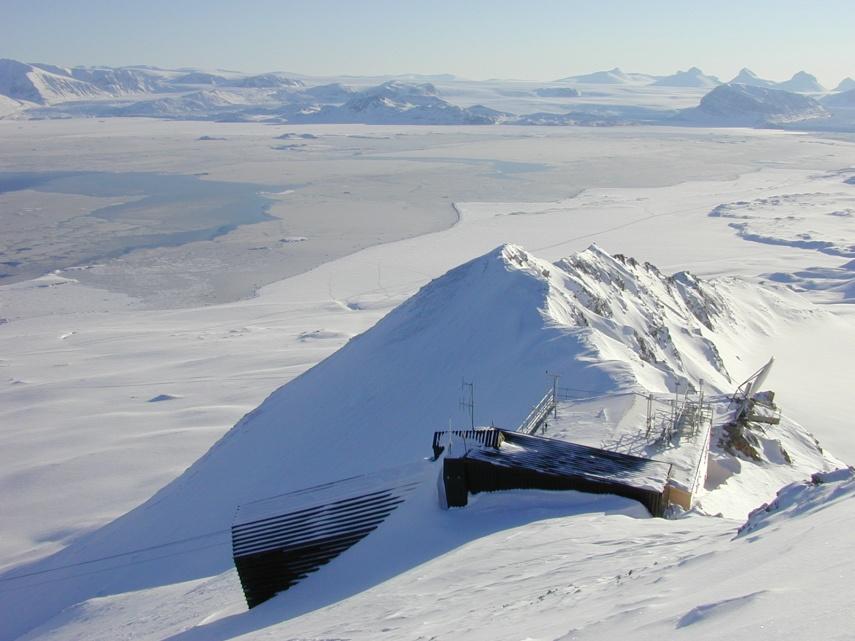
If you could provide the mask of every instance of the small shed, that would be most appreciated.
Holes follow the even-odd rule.
[[[640,501],[653,516],[662,516],[666,506],[666,493],[672,464],[559,440],[496,429],[499,438],[473,440],[471,446],[460,456],[447,455],[443,462],[443,475],[447,505],[452,506],[465,506],[470,493],[517,489],[573,490],[586,492],[613,494]],[[496,445],[483,445],[486,441]],[[435,437],[434,443],[443,439]]]

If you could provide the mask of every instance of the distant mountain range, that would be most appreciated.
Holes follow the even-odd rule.
[[[91,117],[147,117],[185,120],[252,121],[275,123],[342,123],[460,125],[489,124],[604,126],[688,122],[720,126],[788,126],[794,123],[827,121],[846,131],[855,128],[851,95],[855,82],[849,77],[822,100],[802,95],[827,93],[814,76],[802,71],[781,84],[759,77],[746,67],[727,85],[696,67],[666,76],[628,73],[616,68],[539,84],[516,81],[465,81],[448,75],[375,78],[341,77],[336,81],[276,72],[251,75],[225,70],[172,69],[138,66],[118,68],[98,67],[65,67],[0,59],[0,117],[29,118]],[[698,90],[709,90],[697,107],[681,110],[673,108],[670,95],[679,96],[682,88],[687,96],[699,95]],[[632,97],[661,95],[666,98],[659,107],[638,107]]]
[[[710,88],[723,84],[716,76],[706,74],[696,66],[684,71],[678,71],[668,76],[657,76],[635,73],[625,73],[619,68],[563,78],[557,81],[582,84],[629,85],[644,85],[674,87]],[[823,93],[827,91],[814,76],[804,71],[799,71],[788,80],[781,82],[772,81],[761,78],[748,68],[744,68],[727,84],[739,84],[774,89],[779,89],[799,93]],[[834,91],[844,91],[855,87],[855,81],[847,77]]]

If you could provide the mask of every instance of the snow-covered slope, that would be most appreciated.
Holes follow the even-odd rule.
[[[171,79],[172,84],[181,85],[198,85],[215,86],[228,84],[229,80],[223,76],[216,74],[198,71],[193,71],[175,77]]]
[[[545,388],[544,371],[560,374],[565,382],[584,389],[605,391],[638,387],[666,391],[678,380],[704,378],[709,389],[730,389],[731,383],[714,341],[754,330],[740,320],[727,299],[745,297],[728,283],[704,284],[685,272],[665,277],[654,266],[607,254],[596,246],[552,265],[512,245],[505,245],[434,280],[372,328],[318,365],[272,394],[181,476],[140,507],[102,529],[82,537],[58,555],[13,571],[12,575],[28,574],[0,604],[7,624],[0,637],[8,640],[66,607],[101,595],[162,588],[228,571],[231,564],[226,533],[236,506],[251,500],[378,469],[419,461],[429,452],[430,435],[456,414],[460,377],[476,382],[477,396],[476,422],[515,427]],[[49,589],[37,578],[49,574]]]
[[[613,639],[758,640],[823,638],[844,640],[850,635],[850,578],[855,566],[845,534],[855,527],[855,481],[849,469],[788,486],[770,504],[758,510],[738,532],[726,522],[695,518],[677,521],[673,528],[654,532],[644,521],[590,513],[583,516],[558,518],[492,536],[478,544],[472,544],[369,593],[287,623],[277,630],[303,636],[319,634],[331,639],[347,633],[350,639],[367,639],[382,626],[394,626],[399,639],[424,633],[439,638],[453,638],[462,632],[469,638],[539,638],[564,641]],[[477,590],[481,603],[474,609],[459,607],[467,591]],[[438,603],[418,597],[429,590],[441,595]],[[541,542],[540,546],[512,545],[519,538]],[[476,575],[461,585],[457,577]],[[490,561],[488,554],[503,550]]]
[[[821,93],[827,90],[818,82],[816,77],[804,71],[797,72],[788,80],[781,82],[777,82],[761,78],[748,68],[743,68],[728,84],[738,84],[769,89],[777,89],[790,92],[799,93]]]
[[[846,77],[840,82],[834,90],[836,92],[843,92],[853,90],[855,90],[855,79],[850,77]]]
[[[216,88],[193,92],[187,94],[137,102],[117,109],[115,114],[126,116],[140,116],[187,119],[208,119],[245,111],[257,104],[264,101],[265,96],[250,96],[225,89]]]
[[[584,84],[614,84],[618,85],[623,84],[628,84],[642,80],[650,80],[651,77],[640,74],[630,74],[623,72],[620,68],[616,67],[610,70],[595,72],[588,74],[567,77],[560,80],[560,82],[572,82]]]
[[[630,78],[619,68],[616,67],[610,70],[594,72],[576,76],[572,76],[561,79],[561,81],[567,81],[594,84],[623,84],[629,82]]]
[[[688,87],[701,88],[711,88],[720,85],[721,81],[717,77],[705,74],[697,67],[693,67],[685,71],[678,71],[671,75],[660,78],[652,83],[655,86]]]
[[[579,90],[571,87],[543,87],[535,89],[534,93],[538,96],[543,97],[568,98],[578,97],[582,94]]]
[[[328,83],[330,84],[317,85],[304,90],[304,94],[322,102],[335,103],[341,103],[345,102],[355,94],[357,90],[339,83]]]
[[[828,117],[828,115],[819,102],[809,97],[781,90],[736,84],[726,84],[715,88],[704,96],[697,108],[685,110],[680,114],[680,119],[701,123],[728,126],[764,126],[786,124]]]
[[[301,87],[305,84],[302,81],[290,78],[282,74],[274,73],[268,73],[237,79],[228,84],[235,87],[256,88],[271,88],[294,87]]]
[[[26,108],[27,104],[0,94],[0,117],[5,117],[20,111],[25,108]]]
[[[294,110],[284,110],[283,115],[288,122],[364,123],[369,124],[487,124],[500,121],[504,116],[500,112],[480,106],[465,108],[454,105],[439,97],[435,86],[429,83],[413,84],[396,81],[389,82],[357,92],[343,104],[308,108],[301,106]]]
[[[823,105],[834,108],[855,108],[855,88],[849,90],[831,94],[825,97],[822,102]]]
[[[161,78],[149,72],[137,69],[86,67],[76,67],[67,71],[72,77],[91,84],[113,96],[118,96],[157,92],[163,90],[164,84]]]
[[[816,77],[804,71],[799,71],[793,75],[791,79],[777,84],[777,88],[787,91],[802,93],[820,93],[826,91],[824,87],[819,83]]]
[[[776,88],[777,84],[776,82],[761,78],[748,68],[744,68],[727,84],[739,84],[772,89],[772,88]]]
[[[60,73],[62,69],[53,66],[54,71],[49,71],[44,68],[8,59],[0,59],[0,94],[16,100],[41,104],[96,97],[104,93],[93,84]]]

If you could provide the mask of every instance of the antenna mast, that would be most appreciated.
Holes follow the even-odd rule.
[[[473,382],[466,382],[464,377],[462,381],[461,389],[464,396],[460,402],[460,408],[464,410],[468,410],[470,423],[470,429],[474,429],[474,412],[475,408],[474,391],[475,387]]]

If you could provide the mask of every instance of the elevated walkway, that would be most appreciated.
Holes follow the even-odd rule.
[[[645,395],[633,392],[608,395],[571,398],[559,391],[551,412],[538,424],[537,433],[555,439],[624,454],[670,463],[672,468],[669,480],[668,502],[689,510],[705,483],[711,430],[715,417],[716,406],[698,394],[677,396],[670,394]]]

